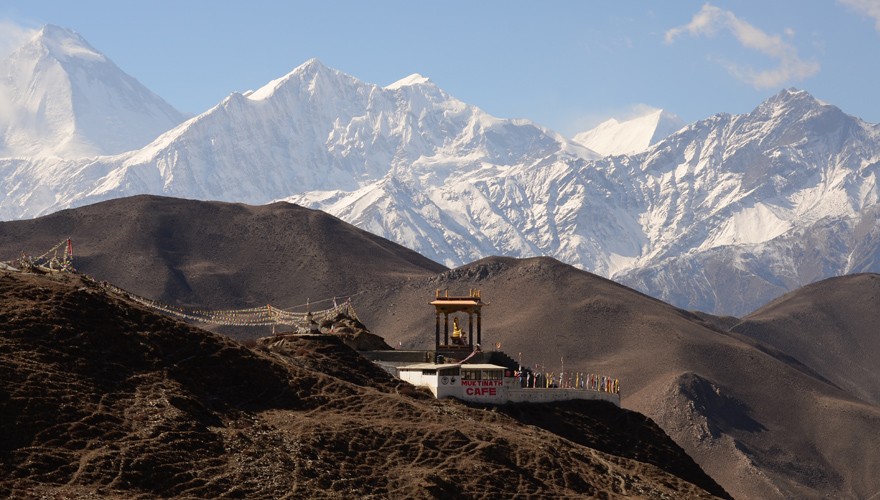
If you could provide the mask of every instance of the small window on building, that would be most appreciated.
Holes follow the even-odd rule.
[[[480,371],[476,370],[462,370],[461,374],[462,380],[480,380]]]
[[[483,370],[481,376],[483,380],[502,380],[502,372],[499,370]]]
[[[428,369],[423,369],[422,371],[422,375],[425,375],[432,376],[436,375],[436,370]]]

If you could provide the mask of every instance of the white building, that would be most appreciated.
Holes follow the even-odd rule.
[[[579,399],[608,401],[620,407],[619,380],[596,375],[570,374],[568,378],[558,377],[554,381],[553,374],[532,373],[529,369],[516,373],[517,362],[500,351],[500,343],[496,343],[496,351],[485,353],[479,348],[482,338],[482,307],[486,305],[482,300],[480,290],[470,290],[468,296],[451,296],[438,290],[431,304],[435,309],[434,350],[402,352],[390,351],[374,351],[368,354],[370,359],[384,366],[402,380],[419,387],[427,387],[437,399],[452,397],[469,402],[493,404],[524,402],[548,402]],[[450,316],[452,316],[453,329],[450,333]],[[413,362],[420,357],[426,362]],[[505,363],[507,367],[491,363]],[[459,320],[458,314],[467,315]]]
[[[420,363],[398,367],[398,378],[419,387],[426,387],[439,399],[451,397],[475,403],[500,404],[511,402],[548,402],[579,399],[608,401],[620,407],[620,397],[615,385],[611,391],[572,387],[566,388],[523,387],[522,380],[504,367],[490,364],[449,364]]]

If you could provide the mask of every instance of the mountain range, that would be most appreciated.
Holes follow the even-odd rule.
[[[385,87],[369,84],[312,60],[257,90],[232,94],[215,107],[166,131],[144,146],[124,152],[108,148],[105,156],[45,155],[21,151],[0,160],[0,219],[31,217],[112,198],[144,193],[260,204],[283,200],[322,210],[451,267],[491,255],[548,256],[613,279],[681,307],[721,314],[743,315],[793,288],[830,276],[880,270],[877,173],[880,162],[880,129],[796,89],[782,90],[745,115],[719,114],[672,131],[663,112],[615,125],[607,123],[572,140],[526,120],[498,119],[449,95],[424,76],[413,75]],[[71,31],[46,27],[30,46],[79,48],[66,50],[18,51],[4,66],[27,67],[28,54],[38,53],[63,75],[100,75],[89,64],[113,65]],[[89,130],[85,92],[71,92],[72,111],[56,121],[76,130]],[[103,113],[111,115],[119,102],[144,101],[123,78],[93,78],[95,82],[131,99],[109,99]],[[45,151],[65,151],[67,137],[55,133],[44,137],[28,132]],[[22,95],[22,79],[11,79],[9,95]],[[50,118],[40,115],[28,130],[42,130]],[[4,140],[15,145],[16,129],[10,126]],[[137,116],[157,116],[158,103]],[[18,124],[24,115],[14,113],[5,121]],[[83,89],[88,79],[68,78]],[[615,155],[602,156],[589,145]],[[628,154],[616,154],[623,143]]]
[[[478,288],[483,299],[482,332],[485,349],[501,349],[526,366],[542,370],[609,374],[621,380],[621,406],[649,416],[734,498],[868,498],[880,488],[880,434],[880,382],[874,360],[880,355],[875,326],[880,322],[880,275],[860,274],[827,280],[793,291],[744,318],[719,317],[682,310],[611,281],[547,257],[526,258],[492,257],[451,269],[322,212],[285,203],[256,206],[137,195],[64,210],[37,219],[0,222],[0,260],[42,253],[67,235],[73,239],[75,268],[98,281],[107,281],[134,294],[191,309],[235,309],[271,305],[303,312],[309,304],[317,310],[330,306],[332,298],[351,299],[359,318],[373,333],[404,349],[431,349],[434,337],[434,313],[430,303],[437,290],[458,294]],[[51,327],[51,318],[79,310],[76,304],[35,283],[26,293],[5,280],[10,295],[33,294],[26,307],[7,303],[2,324],[19,325],[23,315],[48,323],[31,336],[63,334]],[[143,336],[143,314],[102,314]],[[243,342],[272,332],[270,327],[227,333]],[[359,395],[357,402],[342,405],[350,412],[374,402]],[[529,418],[533,426],[547,426],[547,417],[534,410]],[[583,433],[568,423],[566,439],[577,441]],[[93,296],[75,283],[69,291],[86,298]],[[635,437],[651,429],[629,428]],[[46,349],[57,350],[53,342],[40,340]],[[98,321],[83,312],[81,321]],[[161,352],[177,352],[170,344]]]

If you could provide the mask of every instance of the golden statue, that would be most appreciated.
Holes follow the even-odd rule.
[[[460,327],[459,328],[458,318],[454,317],[453,321],[452,344],[463,344],[463,333]]]

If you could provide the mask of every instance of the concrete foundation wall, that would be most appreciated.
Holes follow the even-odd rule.
[[[582,389],[566,389],[560,388],[556,389],[526,388],[509,388],[508,397],[509,402],[532,402],[536,403],[562,401],[569,400],[601,400],[610,402],[620,407],[620,398],[618,394]]]

